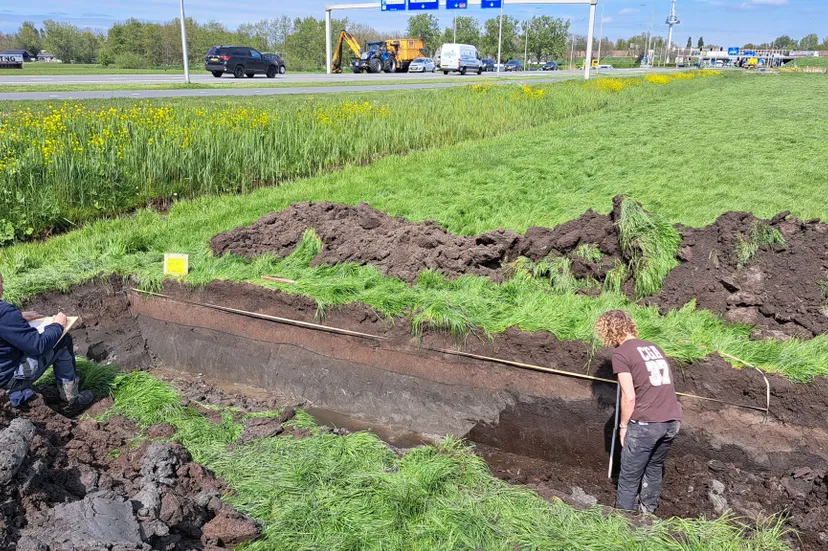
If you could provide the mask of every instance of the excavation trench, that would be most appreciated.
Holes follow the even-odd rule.
[[[85,321],[74,333],[79,353],[129,369],[163,367],[249,387],[339,415],[331,421],[356,420],[364,428],[380,426],[391,432],[422,434],[426,438],[451,434],[473,440],[498,477],[534,488],[546,497],[559,497],[577,506],[613,503],[614,486],[607,476],[616,388],[613,384],[517,368],[500,363],[436,352],[432,349],[455,350],[603,378],[612,376],[606,353],[595,353],[583,342],[557,340],[552,334],[511,330],[490,340],[472,334],[462,342],[442,333],[426,333],[420,340],[412,335],[406,322],[381,319],[370,308],[356,303],[328,311],[324,320],[315,319],[316,306],[312,299],[248,285],[214,282],[200,289],[167,282],[161,298],[132,291],[129,285],[115,278],[81,286],[67,293],[42,295],[27,305],[42,311],[65,310],[79,313]],[[789,524],[801,532],[801,549],[822,549],[828,542],[828,434],[824,421],[828,412],[828,385],[821,377],[808,385],[795,385],[779,377],[768,376],[771,388],[770,414],[717,402],[682,397],[685,414],[681,435],[669,458],[660,516],[717,516],[727,509],[752,519],[783,511],[791,516]],[[735,370],[715,355],[677,370],[678,391],[751,407],[764,407],[766,387],[762,375],[754,370]],[[378,337],[353,336],[218,310],[205,304],[312,323]]]

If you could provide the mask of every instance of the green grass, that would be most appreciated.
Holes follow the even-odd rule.
[[[4,75],[12,76],[45,75],[96,75],[119,74],[168,74],[183,73],[183,67],[175,67],[140,69],[124,69],[113,65],[106,67],[95,64],[45,63],[36,62],[25,64],[23,70],[5,70],[0,73],[0,83]]]
[[[654,294],[660,290],[664,279],[670,271],[679,264],[676,258],[681,242],[681,235],[666,219],[659,215],[645,212],[639,203],[625,198],[621,204],[618,228],[622,250],[632,269],[635,279],[636,296],[640,298]]]
[[[402,79],[389,76],[387,79],[369,80],[356,75],[350,80],[340,80],[300,82],[261,78],[239,80],[231,78],[216,79],[215,82],[169,83],[126,83],[86,84],[3,84],[0,93],[59,92],[110,91],[196,90],[228,90],[238,88],[312,88],[397,85],[430,83],[453,84],[459,85],[480,82],[490,82],[495,83],[521,81],[548,80],[572,78],[572,74],[546,73],[524,73],[517,75],[500,76],[495,79],[491,77],[466,76],[461,79],[457,77],[406,78]],[[0,83],[2,83],[2,73],[0,73]]]
[[[762,249],[776,245],[785,246],[786,242],[779,230],[762,222],[755,221],[752,225],[747,237],[740,232],[737,235],[737,242],[735,252],[739,268],[743,267],[751,261],[756,255]]]
[[[298,253],[284,260],[265,256],[250,262],[234,257],[214,258],[207,245],[214,234],[246,224],[297,201],[326,200],[356,204],[366,200],[376,208],[414,220],[435,219],[454,233],[473,234],[501,227],[524,232],[531,225],[553,226],[576,217],[590,207],[609,212],[613,194],[630,192],[647,210],[684,224],[706,224],[728,209],[747,210],[768,217],[788,207],[801,218],[826,215],[826,203],[812,200],[828,174],[828,156],[820,133],[828,117],[819,107],[824,81],[803,74],[789,77],[750,77],[726,79],[654,102],[613,108],[506,136],[383,159],[368,167],[347,167],[341,171],[243,195],[182,201],[163,215],[143,210],[133,217],[96,222],[80,230],[44,242],[0,248],[0,271],[6,275],[7,299],[15,301],[110,273],[135,274],[143,286],[157,289],[162,279],[163,252],[189,253],[192,271],[186,280],[199,285],[218,279],[262,284],[260,274],[278,275],[299,281],[283,290],[313,296],[323,308],[358,300],[389,316],[405,316],[417,331],[429,326],[457,333],[476,326],[495,334],[510,327],[554,332],[559,338],[592,341],[592,323],[606,309],[622,308],[631,312],[641,328],[642,336],[658,343],[673,357],[689,362],[719,350],[800,382],[828,372],[828,335],[804,342],[750,341],[750,327],[726,324],[710,313],[688,307],[661,317],[654,309],[634,305],[616,293],[626,269],[619,265],[604,285],[608,292],[597,299],[578,295],[559,269],[557,281],[517,269],[513,278],[499,285],[484,278],[464,277],[450,282],[433,273],[423,274],[413,286],[381,275],[375,269],[350,265],[310,267],[306,263],[313,254],[313,239],[308,239]],[[762,149],[763,156],[730,156],[714,164],[676,156],[676,145],[688,132],[703,139]],[[792,110],[772,110],[752,134],[744,128],[753,109],[740,99],[748,96],[770,101],[783,91],[810,114]],[[725,107],[717,117],[700,117],[696,105],[715,101]],[[656,257],[661,258],[660,237],[652,241]],[[657,139],[652,136],[655,127],[662,129]]]
[[[807,58],[801,58],[796,60],[796,64],[800,67],[819,67],[824,69],[828,69],[828,57],[819,57],[817,58],[809,57]]]
[[[591,111],[654,100],[686,90],[703,87],[717,78],[675,82],[666,87],[646,84],[619,92],[601,91],[581,82],[564,82],[543,87],[482,85],[439,90],[423,90],[354,96],[345,99],[337,97],[254,98],[240,103],[236,98],[192,98],[175,102],[66,103],[16,107],[3,105],[6,116],[0,119],[0,242],[39,236],[48,231],[65,229],[95,217],[117,214],[151,203],[210,194],[246,192],[262,186],[329,171],[344,165],[359,166],[385,155],[479,139],[555,120],[564,120]]]
[[[588,244],[584,243],[576,249],[575,254],[586,261],[592,263],[600,262],[604,255],[601,252],[596,244]]]
[[[619,514],[604,515],[599,508],[579,512],[558,501],[547,502],[527,489],[511,486],[493,477],[484,461],[462,443],[450,438],[436,445],[419,447],[399,458],[373,434],[361,432],[341,437],[319,430],[308,415],[300,410],[293,423],[310,430],[312,436],[300,439],[289,436],[272,437],[241,445],[235,444],[242,429],[226,411],[220,425],[214,425],[195,410],[181,406],[179,394],[147,373],[138,372],[120,377],[113,390],[114,402],[111,412],[131,418],[143,426],[168,421],[178,430],[174,437],[186,446],[193,457],[227,482],[234,492],[225,498],[239,510],[252,516],[264,526],[261,538],[237,548],[243,551],[264,551],[274,549],[342,551],[444,550],[477,549],[489,551],[539,550],[548,551],[772,551],[789,549],[780,541],[785,534],[778,517],[751,529],[727,517],[716,521],[671,519],[654,521],[650,527],[637,528]]]

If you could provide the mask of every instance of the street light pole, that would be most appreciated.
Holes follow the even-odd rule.
[[[497,67],[497,73],[499,74],[501,66],[502,37],[503,15],[503,2],[501,2],[499,22],[498,48]]]
[[[603,34],[604,14],[605,0],[603,0],[601,6],[601,17],[600,15],[601,20],[600,25],[598,46],[597,59],[598,64],[600,65]]]
[[[185,83],[190,84],[190,79],[189,70],[187,41],[186,30],[184,6],[184,0],[180,0],[180,17],[181,29],[182,51],[184,67]]]
[[[529,27],[527,26],[525,30],[525,47],[524,66],[524,70],[528,70],[528,43],[529,31]]]
[[[571,35],[571,53],[570,58],[569,69],[571,70],[573,69],[574,55],[574,42],[575,36],[573,32]]]

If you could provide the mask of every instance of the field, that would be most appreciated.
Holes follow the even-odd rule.
[[[237,410],[207,391],[185,389],[142,372],[117,377],[103,365],[83,363],[86,384],[113,398],[94,430],[111,431],[130,419],[136,431],[107,453],[115,459],[164,425],[164,431],[233,489],[223,500],[261,524],[262,536],[238,549],[443,549],[816,550],[824,524],[820,479],[824,461],[811,452],[822,443],[828,352],[825,240],[828,186],[828,153],[822,135],[828,116],[821,106],[828,80],[808,74],[758,75],[706,73],[677,78],[664,75],[531,86],[503,85],[343,98],[256,99],[241,108],[222,100],[13,106],[2,120],[0,151],[13,146],[2,167],[6,245],[0,251],[6,301],[42,308],[88,307],[95,327],[83,336],[91,350],[101,344],[93,333],[113,322],[119,334],[139,331],[119,284],[163,293],[177,287],[162,275],[163,253],[188,253],[190,269],[181,295],[219,304],[229,297],[269,311],[278,304],[294,305],[296,319],[341,323],[350,317],[402,337],[395,347],[444,342],[493,354],[521,354],[529,342],[542,342],[551,366],[582,353],[589,363],[570,367],[595,375],[602,361],[591,329],[598,314],[615,307],[631,312],[645,338],[654,341],[683,366],[697,393],[721,390],[728,403],[749,401],[748,378],[768,373],[780,421],[732,409],[730,417],[687,403],[686,447],[677,452],[668,480],[685,475],[693,485],[670,487],[669,514],[702,519],[635,520],[595,507],[582,511],[493,477],[544,488],[545,482],[486,465],[480,452],[453,438],[396,453],[371,433],[333,434],[301,410],[282,424],[285,434],[244,441],[248,421],[280,416],[280,411]],[[561,386],[572,416],[524,421],[526,430],[547,422],[561,432],[547,445],[563,449],[573,438],[595,447],[598,467],[583,465],[562,491],[606,477],[605,451],[597,436],[610,414],[595,387],[577,395]],[[398,397],[390,369],[386,383],[349,397],[383,415],[398,402],[422,403],[422,415],[440,417],[436,395],[425,371]],[[153,336],[151,310],[139,311],[149,341],[175,337],[172,348],[152,351],[188,363],[176,350],[202,342],[210,355],[234,340],[201,327],[203,316],[168,324]],[[226,365],[212,358],[190,371],[229,370],[259,353],[241,348]],[[741,520],[711,508],[713,475]],[[491,256],[496,235],[505,235],[524,256]],[[448,393],[464,418],[466,386],[455,380]],[[754,274],[778,283],[758,291],[744,282]],[[778,452],[806,433],[799,458]],[[748,322],[744,313],[773,307],[776,315]],[[336,388],[338,364],[325,364],[326,384]],[[714,287],[732,302],[725,307],[704,295]],[[532,253],[533,237],[551,236],[542,253]],[[520,403],[526,393],[517,382],[508,392]],[[571,471],[560,457],[543,469]],[[591,416],[576,413],[581,404],[602,409]],[[745,458],[765,453],[771,460],[762,466]],[[262,274],[275,275],[295,283],[264,282]],[[447,366],[443,353],[422,360]],[[774,107],[759,118],[754,102]],[[796,484],[808,499],[787,497]],[[278,371],[291,371],[288,352]],[[789,518],[766,516],[786,508]],[[786,531],[802,530],[799,542]],[[113,345],[120,360],[128,351]]]
[[[577,83],[555,86],[496,87],[487,83],[447,92],[431,91],[396,94],[383,101],[357,96],[344,100],[336,98],[281,98],[278,104],[267,98],[252,99],[241,105],[232,99],[187,100],[162,104],[107,103],[105,107],[78,103],[29,107],[7,113],[0,125],[0,179],[4,192],[0,200],[0,241],[36,236],[78,224],[96,216],[116,214],[144,205],[209,194],[240,192],[294,178],[312,175],[345,164],[362,164],[380,155],[455,143],[566,118],[611,105],[644,101],[658,93],[658,85],[645,84],[646,92],[622,91],[628,81],[621,81],[618,90],[603,90]],[[472,115],[482,109],[492,114],[485,119]],[[674,86],[691,85],[693,80],[681,81]],[[434,109],[443,115],[437,119],[430,115]],[[425,102],[431,110],[419,108]]]

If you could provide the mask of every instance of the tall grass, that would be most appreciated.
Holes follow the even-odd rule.
[[[238,100],[197,98],[173,102],[64,103],[38,107],[26,106],[0,115],[0,244],[71,227],[95,217],[113,215],[142,206],[204,195],[248,192],[255,188],[315,174],[348,164],[361,165],[384,155],[478,139],[608,107],[655,99],[664,92],[653,86],[638,86],[612,93],[576,81],[542,86],[505,85],[397,92],[344,99],[324,97],[250,99],[240,105]]]
[[[678,265],[676,257],[681,241],[681,235],[672,224],[663,217],[657,214],[645,212],[640,204],[628,198],[624,198],[621,204],[618,228],[622,250],[628,259],[635,278],[635,290],[638,298],[654,294],[660,290],[664,279],[670,271]]]
[[[263,525],[263,536],[236,549],[247,551],[267,551],[275,549],[342,551],[450,550],[475,549],[498,551],[530,550],[545,551],[781,551],[788,548],[781,542],[784,532],[777,518],[751,529],[731,519],[655,520],[650,527],[637,528],[620,515],[604,515],[599,508],[578,512],[559,501],[547,502],[527,489],[509,485],[493,477],[484,461],[461,442],[448,438],[440,444],[413,449],[399,458],[373,434],[361,432],[340,437],[320,430],[302,411],[295,422],[310,430],[311,437],[278,436],[238,445],[241,428],[226,411],[220,425],[214,425],[193,409],[182,406],[177,392],[145,372],[122,376],[115,385],[112,413],[122,414],[146,426],[166,420],[178,430],[174,438],[186,445],[193,457],[226,481],[234,492],[225,499]]]

